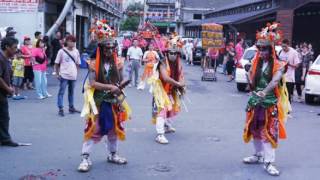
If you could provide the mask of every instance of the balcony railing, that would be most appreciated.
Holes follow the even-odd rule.
[[[116,7],[116,3],[111,3],[116,1],[102,0],[79,0],[81,1],[90,3],[102,9],[119,17],[123,16],[122,15],[122,11],[120,9]]]

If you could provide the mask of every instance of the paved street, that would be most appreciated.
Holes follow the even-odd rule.
[[[168,135],[170,145],[158,145],[154,140],[156,134],[154,125],[151,124],[151,96],[146,89],[142,92],[132,88],[127,90],[128,100],[133,110],[133,119],[127,123],[127,140],[120,143],[119,153],[127,158],[129,162],[126,166],[119,166],[107,163],[104,143],[97,144],[91,157],[94,163],[91,171],[85,174],[76,172],[81,159],[80,156],[81,150],[84,120],[77,115],[67,114],[64,118],[58,117],[56,105],[57,81],[50,76],[49,91],[55,97],[44,100],[37,100],[34,92],[27,92],[28,99],[23,101],[10,101],[11,125],[11,130],[14,140],[33,143],[31,147],[8,148],[0,147],[0,180],[7,180],[18,179],[27,175],[33,175],[50,179],[78,180],[82,179],[139,180],[254,180],[272,179],[265,173],[260,165],[244,165],[241,161],[244,156],[251,155],[253,148],[251,144],[243,144],[242,135],[245,117],[245,106],[248,98],[247,94],[237,92],[235,84],[226,82],[226,77],[218,75],[218,82],[200,82],[201,72],[200,67],[185,66],[185,71],[188,87],[188,95],[192,102],[188,107],[190,112],[183,111],[177,118],[175,122],[177,133]],[[319,137],[320,119],[316,114],[320,111],[319,106],[308,106],[304,104],[293,103],[293,118],[288,120],[287,129],[289,138],[285,141],[280,142],[280,147],[277,152],[277,165],[282,172],[281,176],[274,179],[282,180],[304,180],[315,179],[319,176],[320,162],[320,141]],[[82,109],[81,82],[77,83],[76,107]],[[82,80],[86,71],[81,71]]]

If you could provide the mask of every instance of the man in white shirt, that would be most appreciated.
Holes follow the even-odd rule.
[[[143,53],[140,47],[138,47],[138,41],[136,40],[133,41],[133,46],[131,46],[128,50],[127,55],[127,59],[130,63],[131,70],[130,71],[129,76],[131,81],[132,81],[133,71],[135,75],[135,87],[139,86],[138,85],[139,70],[141,61],[143,56]]]
[[[187,63],[193,65],[193,50],[194,46],[192,42],[192,40],[189,40],[186,44],[184,48],[185,48],[186,55],[186,59]]]
[[[300,62],[300,60],[299,55],[297,51],[291,47],[289,47],[289,40],[285,39],[282,42],[282,50],[279,55],[280,60],[288,63],[288,67],[287,71],[285,75],[287,84],[287,87],[289,95],[289,101],[292,102],[293,92],[294,92],[295,78],[295,70],[298,66]]]

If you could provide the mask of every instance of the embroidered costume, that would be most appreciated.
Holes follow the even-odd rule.
[[[257,34],[257,44],[258,52],[253,60],[251,68],[248,75],[248,78],[252,93],[248,101],[247,110],[246,122],[244,130],[243,138],[246,143],[253,139],[254,146],[256,151],[254,155],[243,159],[244,163],[252,164],[253,163],[264,163],[265,170],[271,175],[279,175],[279,172],[273,164],[275,160],[275,150],[278,146],[278,139],[286,139],[286,133],[284,125],[286,120],[289,107],[287,91],[285,84],[285,80],[283,75],[285,70],[285,65],[276,58],[275,45],[281,38],[281,32],[277,30],[279,24],[275,23],[270,25]]]
[[[168,49],[168,52],[166,53],[164,62],[159,62],[154,65],[153,71],[153,75],[149,78],[148,83],[150,86],[150,91],[153,95],[152,108],[152,121],[156,126],[156,130],[158,134],[156,141],[161,144],[166,144],[169,142],[164,135],[166,133],[175,132],[175,130],[172,126],[171,119],[179,113],[181,104],[180,100],[181,96],[184,92],[184,81],[181,64],[180,63],[180,57],[179,51],[175,48]]]
[[[122,124],[130,118],[131,110],[125,99],[124,101],[125,96],[123,93],[119,93],[123,87],[121,83],[121,78],[118,69],[119,64],[117,60],[113,37],[114,33],[105,22],[107,21],[96,21],[93,31],[96,35],[99,42],[95,55],[95,59],[88,62],[89,68],[88,78],[84,85],[84,106],[81,114],[86,120],[86,126],[84,132],[84,141],[82,151],[82,155],[83,159],[78,169],[80,172],[88,172],[92,164],[89,158],[91,152],[94,144],[99,142],[106,136],[107,151],[109,151],[108,161],[113,163],[124,164],[128,161],[124,158],[117,156],[117,143],[118,139],[125,140],[126,135]],[[116,91],[113,90],[115,87]]]

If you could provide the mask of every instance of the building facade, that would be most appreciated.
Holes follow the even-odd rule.
[[[26,35],[33,37],[34,31],[39,31],[45,34],[56,21],[60,14],[65,4],[66,0],[18,0],[5,0],[6,4],[0,0],[0,16],[4,19],[0,21],[0,27],[13,26],[17,32],[17,37],[20,41]],[[63,22],[58,28],[64,35],[67,31],[77,37],[77,47],[81,50],[88,45],[89,37],[89,29],[92,23],[92,20],[96,17],[100,19],[104,18],[108,20],[110,24],[114,29],[118,30],[120,25],[120,19],[123,13],[122,4],[122,0],[74,0],[72,6],[69,11]]]
[[[158,28],[159,32],[163,34],[172,32],[176,31],[176,21],[175,17],[176,11],[176,1],[174,0],[146,0],[145,3],[145,12],[144,16],[145,21],[147,19],[151,22]]]
[[[188,30],[187,25],[188,24],[195,22],[201,21],[201,20],[205,19],[205,14],[218,8],[227,4],[233,3],[236,0],[178,0],[180,3],[180,14],[176,15],[178,16],[177,29],[178,31],[182,36],[191,37],[200,35],[200,31],[197,30],[193,31]]]
[[[318,22],[320,18],[320,0],[243,0],[233,3],[227,4],[222,7],[206,13],[204,19],[200,21],[190,23],[186,25],[186,34],[191,37],[200,37],[201,28],[201,24],[206,23],[216,23],[224,25],[225,36],[228,41],[235,41],[240,38],[244,38],[248,44],[253,44],[255,41],[255,35],[257,30],[259,30],[267,24],[265,23],[277,21],[281,23],[281,27],[285,37],[291,41],[293,45],[303,42],[307,42],[313,44],[317,51],[319,52],[320,48],[320,41],[319,43],[320,35],[320,25]]]

